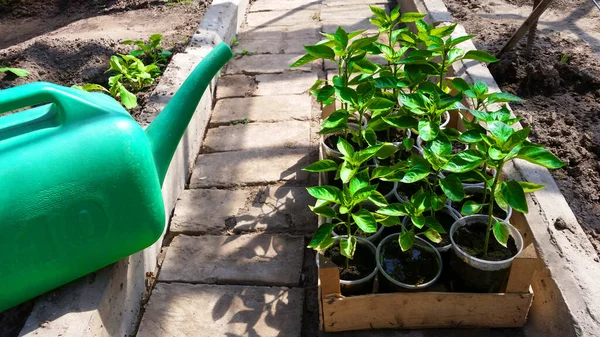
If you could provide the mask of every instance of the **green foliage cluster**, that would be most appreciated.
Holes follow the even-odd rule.
[[[101,85],[88,83],[81,86],[72,86],[76,88],[87,91],[96,91],[105,92],[121,102],[124,107],[128,109],[133,109],[138,105],[135,93],[143,90],[152,84],[155,78],[161,74],[161,70],[166,64],[172,54],[161,47],[162,34],[152,34],[147,42],[142,40],[127,40],[122,42],[122,44],[129,45],[134,45],[139,48],[131,51],[129,55],[119,54],[111,56],[110,63],[110,67],[106,72],[111,74],[108,81],[108,89]]]
[[[508,206],[520,212],[528,212],[525,193],[541,189],[542,185],[500,179],[502,168],[512,159],[519,158],[547,168],[557,168],[565,165],[550,152],[528,141],[529,128],[518,130],[512,128],[520,119],[511,117],[510,110],[501,104],[522,100],[512,94],[491,92],[483,82],[470,84],[459,78],[447,79],[451,66],[462,60],[475,60],[481,62],[496,62],[497,58],[486,52],[459,48],[460,43],[472,39],[473,35],[455,36],[455,25],[435,27],[426,23],[420,13],[400,13],[398,6],[390,12],[371,6],[374,17],[369,20],[380,32],[375,36],[364,36],[364,30],[347,32],[340,27],[333,33],[322,33],[325,39],[304,49],[308,52],[290,67],[296,67],[321,59],[336,63],[339,72],[329,80],[318,80],[309,90],[323,106],[333,104],[339,108],[323,121],[319,133],[326,137],[338,135],[336,143],[341,159],[329,158],[318,161],[303,169],[310,172],[333,172],[341,187],[331,185],[308,188],[308,192],[318,200],[311,211],[332,220],[319,227],[308,247],[323,251],[334,244],[333,229],[343,225],[347,230],[339,241],[341,253],[352,260],[356,247],[356,234],[359,229],[368,234],[377,231],[378,226],[403,226],[398,242],[403,250],[411,249],[417,235],[425,237],[434,242],[440,242],[445,230],[435,217],[435,213],[445,207],[448,200],[460,201],[466,197],[462,182],[482,181],[489,206],[487,240],[491,232],[499,243],[506,246],[509,234],[506,225],[493,217],[491,213],[494,203],[506,210]],[[402,203],[389,203],[377,189],[380,181],[419,184],[420,188]],[[472,120],[465,120],[466,131],[462,133],[453,128],[442,128],[442,116],[450,110],[467,110],[474,116]],[[400,142],[393,142],[389,135],[394,130],[411,131],[422,139],[422,153],[413,153],[414,140],[406,137]],[[464,215],[477,214],[485,206],[468,200],[461,211]],[[372,55],[378,55],[386,60],[385,65],[372,62]],[[366,127],[354,127],[361,122],[365,116],[368,120]],[[380,164],[370,170],[367,165],[374,160]],[[399,217],[408,217],[412,220],[403,225]],[[462,143],[461,149],[453,149],[453,143]],[[495,168],[495,175],[490,177],[488,168]],[[366,203],[374,204],[376,208],[365,209]]]

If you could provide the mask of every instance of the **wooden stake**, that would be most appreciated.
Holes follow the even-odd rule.
[[[532,26],[546,10],[552,1],[553,0],[542,0],[540,4],[534,9],[530,15],[514,34],[508,41],[496,56],[499,58],[505,53],[513,49],[517,44],[529,30]]]

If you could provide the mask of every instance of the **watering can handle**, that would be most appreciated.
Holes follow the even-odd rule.
[[[58,108],[58,116],[63,123],[67,118],[66,112],[67,106],[72,104],[77,98],[67,91],[72,89],[65,88],[58,85],[46,82],[35,82],[3,90],[0,90],[0,113],[3,113],[31,106],[47,103],[54,103]],[[82,115],[77,118],[81,119]]]

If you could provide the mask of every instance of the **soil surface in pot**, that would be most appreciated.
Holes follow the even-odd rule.
[[[377,138],[378,139],[385,142],[401,142],[405,139],[406,135],[406,134],[405,130],[400,129],[392,127],[386,130],[376,132]],[[389,130],[389,138],[388,135],[388,131]]]
[[[350,281],[362,279],[372,273],[376,266],[374,253],[370,249],[363,245],[357,243],[355,254],[353,259],[350,260],[341,254],[339,244],[336,244],[325,252],[325,257],[329,258],[332,262],[338,266],[340,273],[340,279]]]
[[[478,193],[467,196],[459,202],[452,201],[451,205],[453,208],[460,212],[463,206],[466,202],[470,200],[480,204],[484,203],[483,202],[483,194]],[[505,211],[496,204],[494,204],[493,213],[494,216],[499,219],[505,219],[508,213]],[[487,215],[489,208],[488,203],[489,201],[487,197],[485,204],[477,214],[482,214]]]
[[[488,67],[503,91],[519,95],[527,101],[520,103],[510,103],[514,113],[523,118],[521,125],[531,127],[530,140],[546,144],[547,148],[568,164],[564,168],[551,171],[561,191],[596,250],[600,252],[600,12],[590,0],[558,0],[551,3],[550,7],[540,18],[531,57],[525,56],[526,37],[498,62]],[[464,25],[468,34],[477,34],[473,41],[477,48],[494,53],[499,51],[532,10],[532,0],[444,0],[455,19]]]
[[[507,248],[498,243],[492,232],[490,235],[487,256],[484,256],[484,247],[487,228],[487,224],[483,223],[479,223],[461,227],[456,231],[453,238],[456,244],[466,253],[473,257],[489,261],[500,261],[508,259],[516,255],[518,251],[514,239],[510,236],[507,244]]]
[[[393,239],[386,242],[380,251],[381,264],[386,273],[396,280],[403,283],[411,285],[419,285],[431,281],[437,275],[439,268],[439,262],[435,253],[429,249],[423,248],[416,244],[409,251],[402,252],[397,239]]]
[[[175,53],[184,49],[199,23],[207,7],[211,0],[194,0],[187,4],[167,5],[167,1],[141,0],[91,0],[87,1],[59,0],[36,1],[30,0],[10,0],[7,5],[0,5],[0,31],[4,32],[0,37],[0,66],[18,67],[29,71],[30,75],[26,77],[16,77],[11,74],[0,74],[0,90],[30,82],[45,81],[67,86],[96,83],[107,87],[109,62],[111,56],[117,53],[129,53],[134,47],[120,44],[125,40],[147,40],[150,35],[158,33],[163,35],[162,47]],[[136,94],[139,106],[129,112],[137,119],[154,87],[153,85]]]

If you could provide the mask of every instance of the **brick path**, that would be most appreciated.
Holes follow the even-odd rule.
[[[316,226],[316,218],[306,206],[315,203],[303,187],[316,184],[315,178],[299,170],[316,159],[319,108],[306,93],[317,78],[325,78],[328,66],[318,63],[291,70],[287,67],[304,52],[302,46],[320,41],[319,31],[334,31],[340,24],[348,30],[371,28],[368,20],[370,13],[367,3],[383,7],[387,0],[257,0],[251,6],[235,49],[238,55],[229,63],[218,83],[216,94],[217,98],[201,153],[198,157],[188,189],[180,197],[171,221],[164,260],[154,290],[145,310],[137,336],[141,337],[206,336],[246,336],[275,337],[318,336],[318,306],[316,298],[316,269],[313,252],[304,248]],[[334,334],[338,336],[492,336],[491,331],[486,329],[465,331],[395,331]]]

